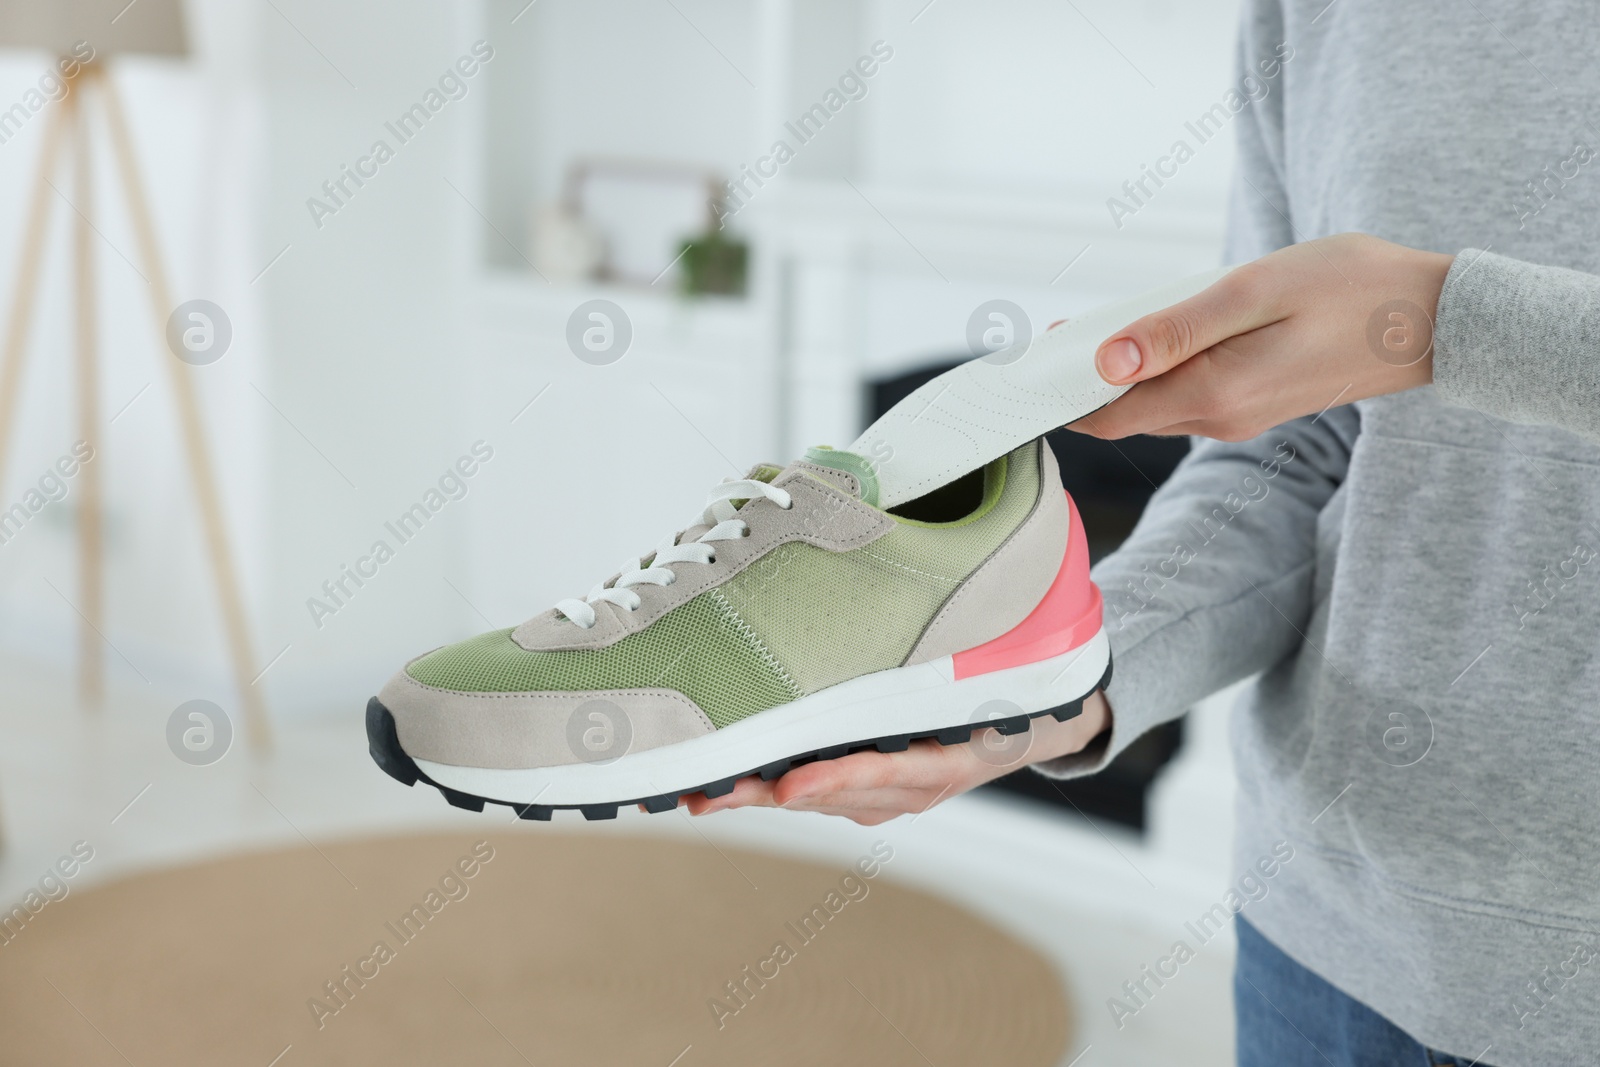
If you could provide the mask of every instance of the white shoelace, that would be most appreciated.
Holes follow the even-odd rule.
[[[676,533],[662,543],[649,558],[649,566],[643,566],[637,557],[622,564],[620,575],[611,586],[597,585],[583,598],[567,598],[554,605],[556,611],[581,628],[588,629],[596,624],[595,603],[609,602],[631,612],[637,610],[642,600],[630,587],[646,584],[665,586],[673,584],[677,577],[670,564],[716,562],[714,542],[740,539],[748,535],[748,525],[738,517],[732,500],[767,499],[786,510],[792,506],[791,494],[782,489],[754,479],[727,480],[710,495],[700,523],[711,527],[693,541],[680,544]]]

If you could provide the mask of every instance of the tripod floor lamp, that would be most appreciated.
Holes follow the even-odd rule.
[[[100,419],[94,213],[91,154],[94,109],[101,113],[134,231],[160,338],[165,336],[174,309],[159,243],[121,97],[104,64],[118,54],[187,55],[181,0],[0,0],[0,47],[49,50],[66,92],[56,100],[45,99],[39,118],[47,124],[26,215],[14,287],[0,357],[0,476],[4,471],[33,320],[51,210],[58,198],[70,205],[75,314],[75,359],[78,436],[96,448],[103,437]],[[167,363],[184,451],[197,500],[206,550],[219,601],[229,657],[240,695],[245,727],[252,744],[261,749],[270,744],[269,724],[254,665],[245,610],[196,393],[198,367],[165,352],[158,358]],[[98,704],[104,696],[104,572],[102,464],[84,464],[79,484],[77,612],[80,616],[80,693],[86,703]],[[66,176],[63,156],[70,156],[70,181]]]

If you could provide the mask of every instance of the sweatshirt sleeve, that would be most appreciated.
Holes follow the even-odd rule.
[[[1070,777],[1098,772],[1143,732],[1178,716],[1199,700],[1280,661],[1299,643],[1312,611],[1318,519],[1345,477],[1359,425],[1357,410],[1347,406],[1292,421],[1246,443],[1201,441],[1153,497],[1128,541],[1093,570],[1105,601],[1104,624],[1112,650],[1114,674],[1106,693],[1112,709],[1112,729],[1080,753],[1034,765],[1050,777]]]
[[[1236,158],[1230,193],[1223,263],[1238,264],[1254,260],[1296,242],[1284,157],[1284,103],[1296,53],[1287,40],[1278,3],[1263,0],[1245,3],[1235,64],[1241,80],[1254,77],[1265,93],[1252,101],[1235,119]]]
[[[1282,659],[1295,646],[1311,612],[1317,518],[1344,479],[1360,420],[1353,407],[1292,421],[1250,442],[1233,443],[1196,439],[1192,452],[1154,496],[1128,542],[1094,569],[1105,600],[1105,626],[1113,653],[1114,675],[1107,692],[1113,714],[1112,729],[1080,753],[1034,766],[1048,776],[1067,777],[1097,773],[1146,730],[1179,716],[1199,700]],[[1237,68],[1261,79],[1268,89],[1236,118],[1237,151],[1224,258],[1230,264],[1252,260],[1295,242],[1283,157],[1283,100],[1295,53],[1285,37],[1279,4],[1253,1],[1244,5]]]
[[[1439,397],[1447,402],[1520,423],[1549,425],[1570,431],[1592,441],[1600,441],[1600,277],[1564,268],[1537,265],[1469,248],[1458,254],[1446,278],[1439,301],[1434,338],[1434,384]]]

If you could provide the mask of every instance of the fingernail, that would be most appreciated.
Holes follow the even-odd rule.
[[[1123,338],[1109,343],[1101,348],[1097,355],[1097,367],[1102,377],[1109,382],[1116,383],[1123,381],[1137,374],[1142,364],[1142,358],[1137,344],[1130,339]]]

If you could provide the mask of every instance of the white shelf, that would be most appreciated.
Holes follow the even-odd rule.
[[[748,298],[717,295],[689,296],[668,289],[597,282],[577,284],[549,283],[527,270],[491,267],[478,272],[468,286],[469,300],[480,322],[511,331],[542,330],[557,321],[563,324],[574,308],[589,300],[604,299],[623,307],[635,322],[692,322],[697,328],[721,335],[734,335],[750,331],[759,319],[759,308]]]

